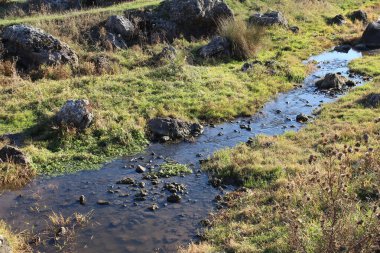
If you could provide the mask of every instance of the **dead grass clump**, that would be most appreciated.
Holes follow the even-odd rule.
[[[261,47],[261,43],[264,37],[264,29],[261,27],[251,25],[246,22],[242,20],[228,19],[223,20],[219,21],[218,28],[218,33],[219,35],[227,38],[232,44],[232,53],[234,57],[244,60],[250,58],[254,57]]]
[[[32,250],[28,244],[27,242],[27,238],[21,233],[16,233],[18,234],[13,233],[7,224],[2,220],[0,220],[0,235],[2,235],[6,239],[9,244],[11,248],[13,253],[27,253],[32,252]]]
[[[28,183],[36,176],[36,172],[34,168],[33,168],[29,165],[21,165],[10,163],[0,163],[0,189],[16,189],[24,186]]]
[[[85,214],[75,213],[67,217],[60,213],[52,212],[48,217],[47,223],[48,223],[46,230],[40,234],[40,240],[38,241],[44,242],[42,241],[53,239],[55,243],[55,247],[59,250],[71,250],[69,249],[75,241],[76,237],[76,233],[77,229],[82,227],[89,223],[91,218],[93,214],[93,210]]]

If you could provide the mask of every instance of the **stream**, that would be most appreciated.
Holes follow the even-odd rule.
[[[199,160],[206,158],[217,150],[234,146],[256,135],[280,135],[287,131],[297,131],[305,125],[295,122],[296,116],[301,113],[310,115],[323,104],[335,101],[339,96],[332,96],[316,91],[314,84],[316,80],[328,73],[339,72],[346,76],[349,75],[348,63],[352,60],[361,57],[361,53],[352,50],[348,53],[328,52],[310,58],[309,61],[317,61],[316,71],[306,78],[302,86],[289,92],[278,95],[273,101],[267,103],[260,112],[250,118],[239,118],[231,122],[221,124],[214,127],[205,127],[204,133],[193,142],[184,142],[168,144],[151,143],[146,151],[133,157],[125,157],[105,164],[101,170],[86,171],[50,178],[44,177],[38,178],[21,190],[4,192],[0,197],[0,219],[4,219],[15,231],[29,230],[37,233],[45,228],[47,217],[52,211],[68,216],[76,212],[82,213],[93,212],[92,217],[88,225],[82,228],[77,228],[77,237],[70,251],[85,253],[124,252],[175,252],[178,247],[196,239],[197,231],[201,228],[200,221],[208,216],[210,212],[215,211],[214,198],[223,190],[212,187],[208,182],[208,175],[204,173],[195,173],[200,169]],[[182,164],[188,164],[195,172],[187,176],[162,179],[160,184],[152,185],[150,181],[142,179],[142,175],[133,170],[130,165],[153,165],[163,163],[163,158],[170,159]],[[162,189],[165,182],[185,183],[188,193],[182,196],[182,203],[167,203],[168,191]],[[125,176],[133,178],[138,182],[145,181],[145,188],[149,193],[146,201],[135,201],[134,196],[139,190],[139,186],[114,184]],[[56,252],[56,248],[49,242],[45,245],[40,245],[35,249],[43,252]],[[360,76],[349,77],[360,86],[364,82]],[[81,206],[78,200],[81,195],[86,195],[86,204]],[[153,212],[147,208],[156,202],[160,209]],[[250,124],[252,131],[240,129],[240,124]],[[109,205],[98,205],[97,200],[109,201]]]

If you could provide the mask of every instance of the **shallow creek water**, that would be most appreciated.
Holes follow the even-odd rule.
[[[213,200],[221,191],[208,185],[208,175],[194,173],[187,176],[165,179],[161,181],[182,183],[186,185],[188,192],[183,198],[180,204],[165,204],[169,192],[162,190],[162,183],[155,187],[145,180],[149,194],[146,201],[135,202],[134,196],[139,187],[114,184],[126,175],[142,182],[142,175],[135,172],[129,165],[147,165],[152,159],[152,164],[162,163],[162,159],[152,156],[152,152],[159,156],[171,159],[183,164],[190,164],[195,172],[199,169],[199,153],[206,157],[220,149],[234,146],[241,142],[246,142],[248,138],[259,134],[278,135],[288,131],[298,131],[303,125],[295,121],[296,116],[301,113],[309,115],[322,104],[334,101],[339,96],[331,96],[315,91],[314,82],[329,72],[340,72],[344,75],[348,75],[348,64],[351,60],[361,57],[361,52],[350,51],[349,53],[328,52],[308,59],[317,62],[318,69],[305,80],[303,86],[278,96],[272,101],[266,104],[260,112],[249,118],[239,118],[232,122],[221,124],[214,127],[206,127],[204,133],[194,143],[184,142],[173,144],[151,144],[144,153],[131,157],[122,158],[104,165],[102,169],[94,171],[87,171],[51,178],[39,178],[21,190],[4,192],[0,197],[0,218],[5,220],[12,228],[21,231],[25,229],[38,232],[46,226],[47,215],[53,211],[68,216],[75,212],[85,213],[93,210],[93,215],[89,225],[83,228],[78,228],[76,243],[73,251],[85,253],[124,252],[174,252],[178,246],[194,240],[201,220],[206,217],[215,207]],[[43,252],[56,252],[53,246],[45,246],[37,249]],[[79,205],[78,197],[85,194],[87,201],[86,205]],[[157,203],[161,209],[154,212],[147,209],[153,203]],[[240,129],[239,124],[250,124],[252,131]],[[101,206],[96,203],[100,199],[109,201],[111,205]],[[350,78],[361,85],[364,81],[358,76]],[[109,189],[118,189],[120,193],[108,193]],[[130,196],[119,197],[121,193],[130,193]]]

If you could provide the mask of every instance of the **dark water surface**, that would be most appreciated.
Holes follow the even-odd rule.
[[[347,54],[334,52],[329,52],[310,58],[310,61],[318,61],[318,69],[306,79],[302,87],[280,95],[274,100],[266,104],[261,112],[250,118],[241,118],[231,122],[218,125],[214,128],[206,127],[204,134],[193,143],[184,142],[175,144],[151,144],[145,152],[136,156],[119,159],[105,165],[101,170],[84,172],[52,178],[39,178],[22,190],[5,192],[0,197],[0,218],[5,220],[14,229],[21,231],[25,229],[37,232],[45,228],[47,216],[52,211],[68,216],[75,212],[85,213],[93,210],[93,217],[89,226],[79,229],[74,251],[83,253],[126,252],[174,252],[178,246],[194,240],[201,220],[214,208],[213,198],[221,192],[208,184],[208,175],[194,173],[184,177],[169,178],[161,181],[182,183],[186,185],[189,194],[183,196],[181,204],[165,204],[169,192],[162,190],[162,183],[155,187],[148,180],[142,180],[142,175],[135,172],[129,165],[161,164],[163,160],[151,155],[152,151],[158,156],[172,159],[180,163],[191,165],[195,172],[199,169],[199,153],[206,157],[220,149],[234,146],[241,142],[245,142],[248,138],[259,134],[278,135],[288,131],[297,131],[303,126],[295,121],[296,116],[301,113],[309,115],[322,104],[332,102],[338,98],[315,92],[314,81],[330,72],[340,72],[344,75],[348,75],[348,62],[361,56],[360,52],[351,51]],[[145,182],[149,194],[147,200],[135,203],[134,196],[139,187],[114,184],[125,175]],[[85,195],[88,203],[83,206],[78,203],[79,195]],[[157,202],[160,209],[153,213],[146,208]],[[96,202],[100,199],[110,201],[109,206],[99,206]],[[250,123],[252,131],[242,130],[238,125]],[[47,252],[56,252],[54,247],[43,247],[38,249]],[[358,75],[350,79],[357,81],[359,86],[364,82]],[[109,193],[108,189],[119,190],[119,193]],[[123,193],[130,193],[130,196],[119,197]]]

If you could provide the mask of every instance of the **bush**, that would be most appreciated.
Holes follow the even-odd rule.
[[[250,58],[254,57],[260,48],[262,40],[264,37],[264,28],[257,26],[253,26],[242,20],[235,20],[231,18],[219,21],[218,28],[218,34],[223,37],[226,37],[231,42],[232,46],[232,51],[233,57],[244,60]]]

